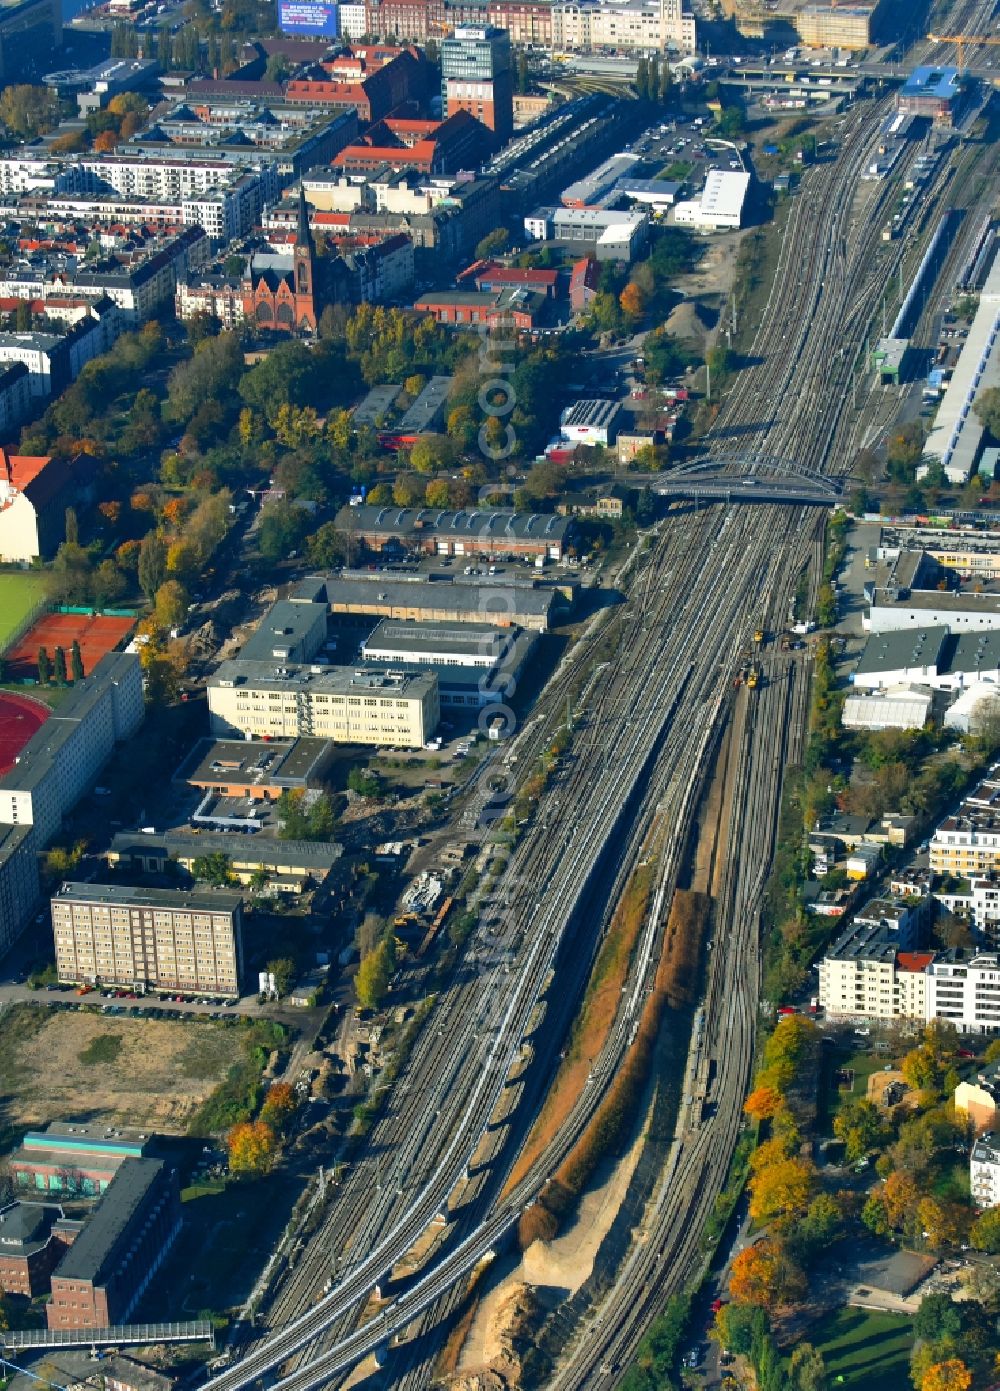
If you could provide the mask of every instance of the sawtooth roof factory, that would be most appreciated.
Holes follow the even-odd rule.
[[[557,561],[562,559],[572,523],[569,519],[552,514],[519,513],[510,509],[486,508],[451,511],[428,508],[402,508],[395,506],[360,505],[343,507],[335,520],[338,527],[365,541],[373,551],[411,551],[440,556],[532,556]]]

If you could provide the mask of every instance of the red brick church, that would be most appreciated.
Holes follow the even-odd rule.
[[[296,238],[289,268],[287,255],[254,255],[249,264],[247,277],[243,283],[244,316],[260,329],[295,334],[315,334],[325,300],[320,291],[316,252],[310,227],[304,193],[300,190]]]

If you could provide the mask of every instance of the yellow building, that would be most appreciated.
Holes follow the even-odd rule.
[[[992,1083],[980,1076],[969,1081],[963,1081],[955,1088],[954,1097],[955,1108],[966,1112],[977,1134],[992,1131],[997,1125],[997,1119],[1000,1112],[1000,1087],[996,1078]]]
[[[363,670],[317,665],[287,665],[237,659],[223,662],[208,683],[208,704],[213,732],[222,738],[238,734],[259,738],[295,738],[308,735],[343,743],[420,749],[435,731],[441,715],[437,674]]]
[[[806,47],[825,48],[836,48],[854,51],[862,51],[869,47],[871,42],[871,23],[874,13],[874,7],[858,5],[837,6],[833,5],[806,5],[795,14],[795,25],[800,40]]]
[[[220,890],[181,891],[64,883],[51,903],[57,974],[61,981],[122,986],[130,989],[152,987],[238,996],[242,961],[242,897]]]

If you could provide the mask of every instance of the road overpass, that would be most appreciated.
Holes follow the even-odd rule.
[[[835,506],[842,495],[842,483],[788,460],[777,459],[757,460],[717,457],[699,459],[664,472],[649,482],[653,491],[666,498],[713,502]]]

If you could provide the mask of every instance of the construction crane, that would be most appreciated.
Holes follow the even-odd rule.
[[[957,65],[960,75],[964,69],[964,51],[965,45],[976,46],[1000,46],[1000,37],[991,37],[975,35],[938,35],[930,32],[927,37],[932,43],[951,44],[956,45],[958,50],[958,61]]]

